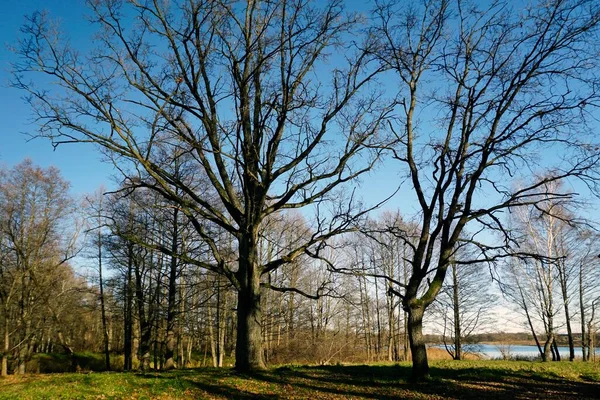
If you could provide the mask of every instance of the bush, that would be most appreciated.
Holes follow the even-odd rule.
[[[26,373],[52,373],[71,372],[71,358],[66,354],[55,354],[40,353],[33,355],[32,359],[26,363],[25,367]]]
[[[73,372],[73,360],[69,354],[59,353],[38,353],[33,356],[31,360],[26,363],[26,373],[52,373]],[[75,371],[104,371],[105,367],[103,355],[90,352],[74,353]]]
[[[106,370],[105,366],[104,355],[100,353],[83,352],[81,353],[75,353],[75,356],[77,365],[77,369],[83,371],[104,371]]]

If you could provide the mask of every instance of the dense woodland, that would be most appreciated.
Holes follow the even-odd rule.
[[[120,175],[115,186],[76,200],[68,195],[68,185],[57,170],[38,168],[31,160],[0,172],[0,293],[3,373],[25,373],[35,353],[64,352],[77,364],[76,352],[87,351],[105,354],[105,369],[141,370],[230,365],[243,372],[261,370],[269,364],[412,360],[414,379],[424,379],[429,373],[424,332],[438,335],[453,358],[462,359],[483,332],[499,332],[497,306],[507,301],[523,322],[544,361],[558,360],[557,337],[566,335],[573,360],[575,345],[582,348],[584,361],[593,358],[600,300],[596,217],[590,210],[597,202],[600,161],[597,115],[600,81],[599,34],[600,10],[594,0],[552,0],[524,6],[505,1],[479,5],[456,0],[425,1],[412,7],[402,2],[373,2],[367,11],[347,9],[344,1],[324,3],[305,0],[228,2],[218,0],[178,2],[89,1],[91,19],[98,28],[90,49],[75,49],[45,12],[29,16],[15,50],[18,60],[13,65],[13,85],[24,92],[39,130],[34,134],[67,151],[74,141],[96,147]],[[373,205],[362,200],[359,183],[385,170],[394,170],[396,178]],[[395,207],[398,197],[408,201],[406,209]]]

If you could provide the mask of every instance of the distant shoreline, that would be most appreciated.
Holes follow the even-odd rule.
[[[502,346],[511,346],[509,345],[518,346],[522,345],[531,346],[536,346],[535,341],[527,340],[516,340],[512,341],[484,341],[473,343],[463,343],[463,346],[470,345],[479,345]],[[567,347],[569,346],[568,342],[558,341],[557,345],[561,347]],[[430,344],[442,345],[445,344],[441,341],[434,341],[430,342]],[[581,347],[581,342],[576,340],[574,343],[574,347]],[[541,340],[540,344],[542,347],[545,343]],[[447,342],[448,346],[452,344],[451,342]]]

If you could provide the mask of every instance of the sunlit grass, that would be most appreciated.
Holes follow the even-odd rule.
[[[285,366],[271,369],[262,373],[247,375],[235,373],[232,369],[207,368],[159,373],[119,373],[115,372],[32,375],[0,379],[0,399],[230,399],[234,398],[293,399],[367,398],[376,399],[408,398],[413,399],[472,398],[512,398],[518,394],[518,398],[593,398],[600,394],[600,364],[573,362],[546,363],[521,361],[462,361],[440,360],[431,362],[432,379],[424,384],[415,385],[409,382],[411,363],[365,365],[301,366]]]

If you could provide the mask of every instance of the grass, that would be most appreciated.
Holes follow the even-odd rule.
[[[501,399],[520,398],[576,399],[596,398],[600,397],[600,365],[580,362],[565,362],[551,363],[507,361],[432,361],[431,366],[432,379],[428,383],[416,384],[409,383],[410,365],[406,363],[391,365],[308,366],[286,366],[251,375],[240,375],[229,369],[219,369],[207,368],[159,373],[76,373],[12,376],[0,380],[0,399],[308,399],[394,399],[398,398],[415,399]]]

